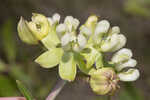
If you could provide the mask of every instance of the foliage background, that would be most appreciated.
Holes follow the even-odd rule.
[[[81,21],[82,25],[89,15],[94,14],[100,16],[100,19],[106,19],[110,21],[112,25],[118,25],[121,29],[121,33],[125,34],[128,39],[126,47],[131,48],[134,54],[134,58],[137,59],[138,63],[137,67],[140,69],[141,75],[138,81],[131,83],[121,83],[121,89],[113,96],[113,100],[150,100],[150,76],[149,78],[150,72],[150,24],[150,0],[0,0],[0,97],[11,96],[19,96],[21,95],[19,91],[16,86],[15,80],[21,80],[29,89],[35,97],[39,100],[43,100],[48,94],[51,89],[55,84],[59,77],[57,73],[57,68],[49,69],[43,69],[37,64],[32,61],[44,51],[40,46],[30,46],[25,44],[18,38],[17,31],[16,27],[19,20],[20,16],[22,16],[29,20],[31,16],[32,12],[42,13],[47,16],[51,16],[56,12],[61,14],[62,20],[66,15],[71,15],[77,18]],[[90,88],[88,84],[82,80],[77,79],[74,83],[68,83],[64,88],[56,100],[104,100],[107,98],[104,96],[98,96],[93,93]]]

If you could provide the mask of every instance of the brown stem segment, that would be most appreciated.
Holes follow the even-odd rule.
[[[59,80],[58,82],[51,92],[46,99],[47,100],[55,100],[56,97],[60,92],[64,86],[67,82],[68,81],[63,80]]]

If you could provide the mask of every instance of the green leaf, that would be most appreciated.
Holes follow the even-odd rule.
[[[16,53],[17,51],[16,52],[16,48],[17,50],[15,41],[14,36],[15,36],[13,28],[14,28],[14,24],[12,20],[7,20],[6,23],[4,23],[1,34],[3,41],[2,39],[3,45],[3,47],[8,60],[10,61],[14,61],[16,57]]]
[[[43,39],[41,41],[47,49],[55,48],[60,42],[60,41],[55,31],[51,30],[53,31],[49,31],[51,32]]]
[[[42,67],[47,68],[52,68],[56,66],[58,64],[59,64],[60,61],[63,54],[63,50],[60,48],[52,48],[51,50],[47,51],[38,57],[35,61],[37,63],[41,65]]]
[[[99,62],[100,59],[97,58],[99,58],[101,55],[97,50],[92,47],[90,47],[88,48],[92,50],[88,53],[82,53],[82,54],[84,57],[86,61],[86,67],[88,68],[92,67],[92,66],[95,62],[96,61],[98,60],[96,59],[98,59]],[[100,67],[100,63],[96,62],[99,64],[97,64],[98,66],[99,67]]]
[[[65,52],[60,63],[59,68],[59,74],[61,78],[65,80],[72,81],[75,79],[76,73],[76,64],[74,59],[73,54],[72,52],[66,52],[68,53]]]
[[[87,68],[85,62],[84,61],[84,57],[78,53],[74,53],[74,58],[76,62],[76,64],[77,64],[79,69],[84,73],[88,75],[89,75],[89,73],[92,68]]]
[[[17,85],[19,89],[23,95],[27,100],[34,100],[31,94],[30,93],[20,81],[16,80]]]

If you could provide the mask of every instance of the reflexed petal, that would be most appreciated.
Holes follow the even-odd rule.
[[[78,27],[80,23],[78,19],[74,18],[73,25],[75,30],[76,28],[77,30],[77,26]]]
[[[119,34],[118,37],[119,43],[115,46],[117,47],[114,47],[113,51],[112,49],[113,52],[117,50],[118,50],[124,46],[125,46],[127,40],[125,36],[123,34]]]
[[[115,68],[119,71],[120,71],[124,68],[129,67],[135,67],[137,63],[137,61],[133,59],[130,59],[126,62],[118,65],[117,64]]]
[[[67,45],[70,41],[71,39],[71,35],[68,33],[67,33],[61,38],[61,42],[62,46],[63,46]]]
[[[119,40],[118,39],[118,35],[115,34],[113,35],[110,37],[109,36],[107,40],[104,40],[103,44],[101,46],[101,50],[104,52],[108,52],[112,51],[114,47],[118,44]]]
[[[138,79],[140,75],[140,74],[138,69],[130,69],[126,72],[123,72],[118,74],[118,78],[119,77],[121,81],[134,81]]]
[[[130,49],[124,48],[120,50],[116,53],[114,55],[112,58],[112,62],[115,63],[121,63],[121,62],[129,60],[132,56],[132,51]]]
[[[54,22],[55,23],[59,23],[60,19],[60,15],[57,13],[55,13],[52,18]]]
[[[105,33],[107,33],[109,29],[110,25],[108,21],[107,20],[103,20],[99,22],[98,23],[95,30],[95,35],[99,35]]]
[[[56,28],[56,32],[60,33],[64,33],[66,30],[66,25],[64,24],[59,24]]]
[[[80,32],[81,34],[85,34],[86,36],[90,36],[92,33],[91,29],[90,29],[83,25],[82,27],[81,25]]]
[[[52,18],[51,17],[47,17],[48,21],[51,27],[53,24],[54,23]]]
[[[72,25],[74,20],[72,16],[66,16],[64,23],[65,23],[68,28],[68,31],[71,32],[72,30],[73,25]]]
[[[80,48],[84,48],[87,42],[86,38],[81,34],[79,34],[77,38],[78,39],[78,43],[80,47]]]

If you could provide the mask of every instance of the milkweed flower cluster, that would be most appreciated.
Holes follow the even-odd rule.
[[[18,32],[20,37],[22,41],[28,44],[35,45],[41,42],[48,50],[35,59],[35,62],[39,64],[45,68],[52,68],[58,65],[59,75],[64,80],[70,81],[74,81],[77,73],[77,66],[80,71],[89,76],[89,83],[93,91],[99,95],[110,94],[114,93],[115,90],[119,88],[118,81],[133,81],[137,80],[140,75],[138,69],[133,68],[137,65],[136,60],[132,58],[132,52],[130,49],[124,48],[127,40],[125,36],[120,33],[120,27],[116,26],[111,27],[110,23],[106,20],[101,20],[99,21],[97,16],[93,15],[88,17],[87,21],[83,25],[79,26],[80,22],[79,20],[71,16],[67,16],[62,23],[60,20],[60,15],[56,13],[51,17],[46,17],[41,14],[36,14],[34,13],[32,17],[32,21],[28,22],[22,16],[18,24]],[[107,61],[104,54],[108,52],[116,52],[110,61]]]

